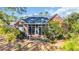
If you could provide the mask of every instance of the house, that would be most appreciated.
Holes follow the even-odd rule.
[[[24,31],[26,35],[34,37],[40,37],[44,35],[45,35],[44,32],[44,27],[48,27],[48,23],[55,21],[59,22],[60,24],[64,22],[63,21],[61,17],[57,14],[54,15],[54,16],[50,18],[44,17],[29,17],[25,19],[22,19],[18,21],[15,23],[15,27],[22,31]]]
[[[58,14],[54,14],[56,15],[52,16],[48,22],[48,23],[57,22],[61,28],[64,23],[64,21]]]

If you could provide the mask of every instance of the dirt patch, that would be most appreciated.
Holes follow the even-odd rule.
[[[54,50],[60,50],[61,52],[62,48],[63,44],[64,46],[64,40],[57,40],[57,41],[54,45],[54,46],[56,49]]]
[[[55,43],[43,42],[42,42],[38,40],[29,40],[25,39],[24,41],[20,41],[13,43],[15,44],[9,43],[11,44],[0,43],[0,51],[57,51],[55,50],[59,51],[57,50],[62,50],[61,47],[64,43],[64,41],[63,40],[59,40]]]

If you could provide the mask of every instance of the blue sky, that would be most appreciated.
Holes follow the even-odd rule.
[[[61,17],[65,17],[74,12],[78,12],[79,14],[79,7],[29,7],[31,8],[27,8],[27,13],[23,15],[28,15],[39,14],[37,13],[48,11],[50,16],[54,16],[52,15],[57,14],[61,16]]]
[[[61,7],[30,7],[32,8],[27,8],[27,14],[32,14],[36,13],[43,12],[47,11],[52,10],[53,12],[59,9]]]
[[[50,16],[53,16],[54,14],[58,14],[62,17],[64,17],[72,13],[73,12],[79,12],[79,7],[29,7],[25,10],[27,10],[27,12],[23,14],[20,14],[16,13],[14,14],[18,17],[23,16],[27,16],[31,15],[38,14],[41,12],[45,12],[48,11]],[[5,11],[7,14],[11,15],[12,11]],[[0,10],[4,11],[2,10],[4,10],[1,6]]]
[[[20,14],[16,13],[14,14],[18,17],[21,16],[30,15],[39,14],[40,12],[44,12],[48,11],[51,16],[50,12],[51,13],[52,13],[59,9],[60,8],[62,7],[29,7],[25,10],[27,10],[27,12],[23,14]],[[8,14],[11,15],[12,13],[12,11],[8,10],[10,11],[4,11]],[[0,9],[1,10],[3,11],[5,9],[1,8]]]

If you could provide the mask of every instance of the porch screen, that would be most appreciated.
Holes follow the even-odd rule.
[[[30,35],[34,35],[35,33],[35,27],[31,26],[29,26],[29,33]]]

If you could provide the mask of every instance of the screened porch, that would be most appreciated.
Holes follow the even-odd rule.
[[[36,35],[36,34],[40,35],[44,35],[44,27],[48,25],[46,24],[29,24],[28,30],[29,32],[28,31],[29,35]]]

